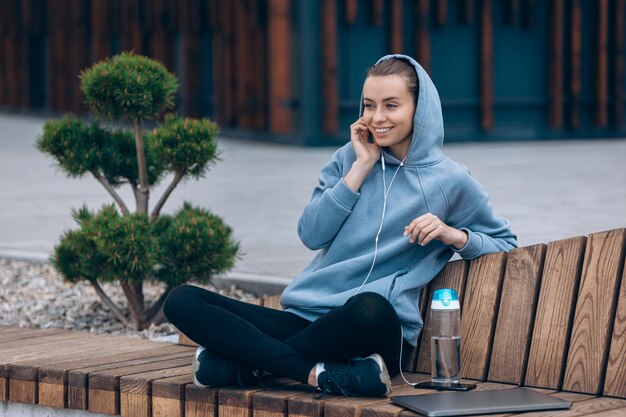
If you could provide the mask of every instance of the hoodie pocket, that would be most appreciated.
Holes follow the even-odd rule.
[[[391,278],[385,293],[385,297],[391,302],[393,303],[394,298],[397,296],[398,290],[400,287],[399,282],[407,273],[407,271],[399,271],[394,274]]]

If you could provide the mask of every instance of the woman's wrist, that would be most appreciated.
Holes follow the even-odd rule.
[[[452,244],[453,247],[458,250],[463,248],[467,243],[469,239],[469,236],[467,232],[463,230],[455,229],[455,238]]]
[[[375,164],[375,160],[373,163],[366,161],[358,160],[353,163],[351,168],[344,178],[344,181],[352,191],[357,192],[360,188],[364,180],[367,176]]]

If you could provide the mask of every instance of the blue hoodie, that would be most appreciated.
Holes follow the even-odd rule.
[[[401,321],[405,340],[414,347],[423,325],[418,306],[421,290],[439,273],[456,251],[462,258],[469,259],[489,253],[508,250],[517,246],[516,237],[511,231],[509,222],[495,213],[483,188],[470,174],[467,168],[443,154],[443,121],[439,96],[429,76],[415,60],[405,55],[389,55],[379,59],[404,58],[414,67],[418,77],[419,90],[411,143],[404,165],[384,147],[385,171],[379,161],[367,176],[358,192],[352,191],[343,180],[356,158],[352,145],[348,143],[337,151],[320,173],[319,182],[299,221],[298,233],[303,243],[312,250],[320,250],[313,260],[298,277],[291,282],[281,295],[281,303],[285,309],[312,322],[335,307],[342,306],[360,288],[367,276],[375,256],[376,260],[373,270],[360,292],[375,292],[387,298],[394,307]],[[449,226],[466,231],[469,237],[465,246],[458,250],[435,239],[425,246],[409,242],[410,236],[403,236],[404,229],[413,219],[429,212],[437,216]],[[375,255],[375,239],[380,225],[384,201],[383,174],[389,188],[385,218]],[[359,113],[363,114],[363,99]],[[396,171],[396,177],[389,186]]]

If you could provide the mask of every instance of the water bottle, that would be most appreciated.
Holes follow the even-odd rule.
[[[461,378],[460,371],[460,306],[457,291],[445,288],[434,291],[431,306],[431,340],[432,382],[437,383],[459,383]]]

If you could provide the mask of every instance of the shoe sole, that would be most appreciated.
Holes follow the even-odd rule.
[[[387,389],[384,395],[388,395],[392,392],[391,385],[391,381],[385,362],[379,354],[375,353],[367,357],[376,361],[380,367],[381,371],[379,375],[382,382],[386,385]]]
[[[192,363],[193,373],[193,381],[195,385],[203,388],[207,388],[208,386],[203,384],[199,382],[196,376],[197,371],[199,370],[199,366],[200,366],[198,358],[201,353],[207,348],[200,346],[196,351],[194,355]]]

